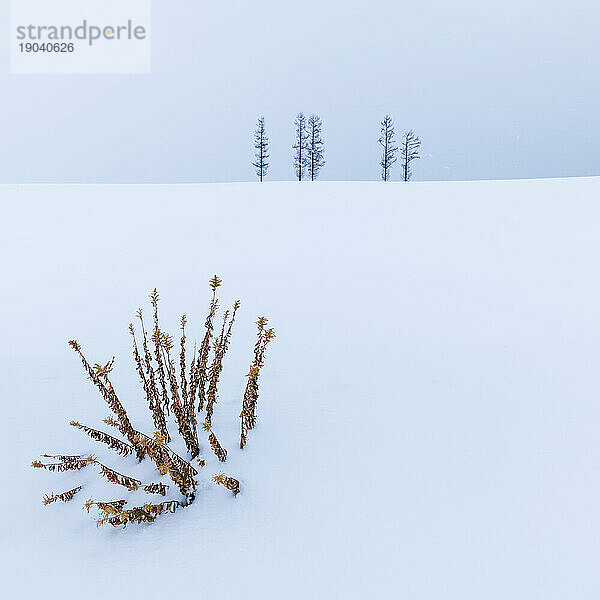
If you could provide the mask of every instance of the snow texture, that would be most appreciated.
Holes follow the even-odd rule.
[[[452,183],[298,183],[156,186],[2,186],[0,236],[2,294],[0,368],[3,425],[0,557],[5,597],[44,598],[399,598],[475,600],[598,598],[600,591],[600,370],[600,178],[589,179]],[[163,324],[175,334],[180,313],[188,314],[188,342],[199,338],[209,298],[208,280],[215,272],[223,278],[222,303],[242,302],[223,373],[213,426],[231,457],[222,470],[240,478],[243,490],[236,499],[223,487],[204,484],[194,505],[149,525],[98,529],[80,505],[91,495],[86,488],[71,503],[42,506],[41,495],[89,481],[89,473],[52,474],[28,467],[39,453],[101,452],[101,446],[67,424],[72,418],[95,427],[109,413],[66,341],[77,337],[92,362],[115,358],[114,384],[136,425],[150,423],[131,357],[127,326],[154,286],[160,290]],[[257,425],[244,452],[237,450],[241,397],[255,335],[255,319],[266,314],[279,335],[269,349],[261,383]],[[125,470],[122,458],[107,454],[108,465]],[[210,475],[221,470],[211,462]]]

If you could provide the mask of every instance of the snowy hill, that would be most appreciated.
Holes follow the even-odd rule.
[[[2,310],[0,314],[3,484],[0,559],[4,586],[10,597],[115,598],[388,598],[477,600],[599,598],[600,529],[600,178],[561,180],[452,183],[288,183],[160,186],[0,186]],[[40,453],[99,452],[97,444],[67,424],[72,418],[97,427],[109,412],[66,343],[76,337],[94,363],[116,358],[114,382],[133,418],[148,419],[132,360],[127,326],[154,286],[160,290],[162,316],[170,332],[176,333],[179,314],[187,313],[191,341],[200,334],[209,298],[208,280],[215,272],[224,280],[221,297],[226,305],[239,297],[242,306],[225,363],[215,421],[232,458],[225,467],[239,474],[243,491],[237,498],[207,483],[192,506],[148,525],[98,529],[82,508],[86,490],[69,503],[41,506],[42,494],[67,490],[79,475],[38,472],[28,466]],[[255,334],[254,320],[267,314],[278,336],[270,348],[261,382],[258,423],[243,453],[236,449],[240,403]]]

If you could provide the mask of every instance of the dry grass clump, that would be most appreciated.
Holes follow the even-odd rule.
[[[152,310],[152,329],[148,330],[140,308],[135,315],[140,325],[138,333],[133,324],[129,325],[134,363],[154,426],[154,433],[148,435],[135,428],[113,386],[111,376],[114,366],[114,358],[105,363],[90,364],[76,339],[68,342],[79,357],[86,373],[113,413],[103,421],[118,432],[120,437],[75,421],[69,423],[122,458],[133,456],[140,462],[147,460],[152,462],[159,478],[168,477],[174,486],[161,482],[145,482],[102,463],[93,455],[43,455],[49,462],[33,461],[31,466],[55,472],[78,471],[87,467],[95,467],[100,477],[129,493],[139,491],[165,497],[170,490],[177,489],[181,496],[158,503],[149,502],[126,509],[127,499],[99,501],[89,499],[83,507],[89,512],[93,508],[98,511],[97,525],[125,526],[129,523],[151,523],[161,514],[169,514],[189,505],[195,500],[198,487],[198,471],[192,462],[202,469],[207,462],[200,457],[202,450],[198,422],[202,422],[201,432],[208,434],[207,441],[219,462],[227,461],[227,452],[211,429],[214,411],[218,398],[218,385],[240,303],[236,300],[231,310],[226,310],[216,334],[213,325],[220,305],[216,293],[222,282],[216,275],[209,281],[212,294],[200,346],[194,349],[189,366],[186,354],[186,316],[181,317],[178,351],[171,336],[162,329],[159,318],[159,295],[155,289],[150,295]],[[264,362],[266,347],[275,336],[273,329],[267,329],[267,319],[261,316],[258,321],[258,336],[242,402],[241,423],[241,449],[246,445],[248,431],[255,427],[259,374]],[[236,495],[240,492],[240,481],[222,473],[213,477],[213,483],[226,487]],[[44,496],[43,503],[47,505],[57,501],[68,502],[82,489],[81,485],[62,493]],[[179,455],[169,445],[173,440],[169,425],[170,421],[185,446],[185,457]]]

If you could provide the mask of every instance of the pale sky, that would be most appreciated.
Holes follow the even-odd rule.
[[[189,182],[253,180],[252,136],[257,116],[264,115],[271,141],[271,166],[267,180],[293,179],[292,154],[294,116],[300,111],[318,113],[323,119],[327,163],[321,173],[324,180],[374,180],[379,178],[379,123],[387,112],[395,119],[397,134],[412,127],[422,140],[422,159],[413,165],[414,180],[525,178],[600,175],[600,46],[598,39],[600,4],[592,0],[505,0],[406,1],[306,0],[298,4],[276,0],[232,1],[172,0],[152,3],[152,75],[9,75],[9,35],[3,36],[0,46],[4,59],[0,74],[0,182]],[[0,10],[0,27],[9,32],[8,2]],[[401,170],[397,164],[391,178],[398,181]]]

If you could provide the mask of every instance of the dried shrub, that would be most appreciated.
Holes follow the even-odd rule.
[[[214,336],[214,322],[219,306],[217,291],[222,282],[216,275],[209,282],[212,295],[200,345],[194,348],[189,365],[186,349],[186,316],[181,317],[178,365],[172,337],[161,328],[159,317],[159,295],[156,289],[150,295],[153,312],[153,330],[147,332],[141,308],[136,314],[140,329],[140,344],[133,323],[128,326],[133,340],[132,351],[134,364],[155,428],[153,435],[148,435],[135,428],[111,381],[115,358],[105,363],[90,364],[77,340],[71,340],[69,344],[79,357],[86,373],[113,413],[103,421],[115,429],[123,439],[73,420],[71,425],[122,457],[135,456],[139,462],[147,460],[154,464],[158,477],[168,477],[175,487],[163,482],[146,482],[101,463],[94,455],[41,455],[50,462],[33,461],[31,466],[55,472],[78,471],[93,464],[98,470],[99,476],[128,492],[140,491],[165,497],[170,490],[178,489],[181,496],[158,503],[151,502],[125,509],[128,500],[98,501],[89,499],[83,507],[89,512],[93,507],[98,511],[97,525],[125,526],[130,523],[152,523],[159,515],[170,514],[194,502],[198,485],[198,470],[191,464],[194,459],[200,468],[206,465],[205,458],[199,458],[202,448],[198,433],[198,413],[205,411],[202,426],[210,446],[219,462],[227,461],[227,452],[210,428],[218,395],[218,385],[240,303],[236,300],[231,311],[225,311],[219,333]],[[258,319],[258,337],[242,403],[242,449],[245,445],[247,432],[255,426],[259,374],[263,365],[266,347],[275,336],[273,330],[266,328],[267,318]],[[225,486],[236,495],[240,492],[240,481],[222,473],[213,477],[214,484]],[[78,486],[66,492],[44,496],[43,503],[47,505],[57,501],[69,502],[84,486]],[[185,446],[187,456],[182,457],[169,447],[173,436],[168,427],[171,420]]]

